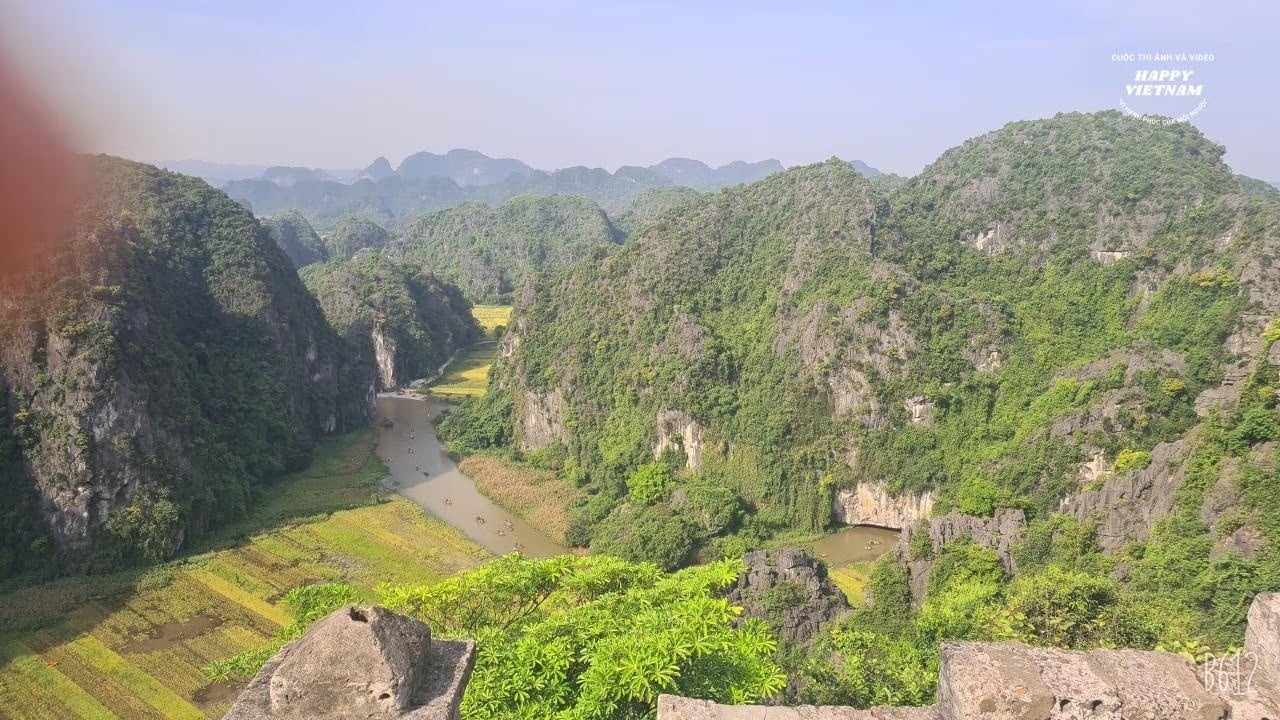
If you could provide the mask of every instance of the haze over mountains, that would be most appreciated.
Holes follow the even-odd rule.
[[[280,166],[264,167],[184,161],[164,164],[169,168],[205,178],[262,217],[297,211],[317,229],[326,229],[346,215],[359,215],[392,229],[403,227],[420,215],[472,200],[495,206],[519,194],[579,194],[591,198],[608,211],[619,210],[643,190],[654,187],[680,186],[707,191],[742,183],[752,182],[784,169],[776,159],[753,162],[736,161],[717,168],[689,158],[670,158],[650,167],[624,166],[614,172],[579,166],[550,171],[536,169],[517,159],[493,158],[474,150],[456,149],[441,155],[425,152],[409,155],[396,168],[383,156],[362,170],[330,170]],[[858,162],[858,170],[869,176],[881,174],[873,168]]]

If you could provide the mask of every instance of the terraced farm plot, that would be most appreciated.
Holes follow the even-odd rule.
[[[309,469],[289,477],[263,495],[254,516],[201,543],[202,553],[147,570],[90,578],[72,578],[13,591],[0,597],[0,718],[109,719],[219,718],[228,710],[240,688],[231,684],[211,683],[201,669],[210,663],[266,644],[291,618],[279,599],[292,588],[317,582],[340,580],[371,590],[378,582],[429,583],[479,564],[490,555],[449,526],[429,518],[412,502],[398,497],[374,504],[378,481],[386,472],[374,453],[372,428],[326,442]]]

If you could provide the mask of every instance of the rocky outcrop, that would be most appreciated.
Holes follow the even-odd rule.
[[[474,664],[475,650],[473,641],[433,641],[426,624],[379,607],[347,606],[316,622],[304,636],[281,649],[249,684],[225,718],[229,720],[316,720],[322,718],[379,718],[409,720],[456,720],[465,686]]]
[[[656,422],[658,439],[653,451],[655,459],[661,458],[664,452],[671,450],[681,450],[685,455],[687,468],[695,471],[700,468],[704,445],[703,440],[704,428],[695,420],[684,412],[673,410],[665,410],[658,414]]]
[[[1152,450],[1150,464],[1145,468],[1108,476],[1100,489],[1082,492],[1064,499],[1060,510],[1086,522],[1097,522],[1097,540],[1104,551],[1112,552],[1132,542],[1145,540],[1155,523],[1173,511],[1175,491],[1183,484],[1186,472],[1184,462],[1189,446],[1185,439],[1170,443],[1161,443]]]
[[[379,388],[385,391],[395,390],[399,387],[396,374],[396,359],[397,351],[395,339],[387,335],[381,327],[374,327],[370,334],[375,364],[378,374]]]
[[[0,576],[57,562],[64,571],[165,559],[190,537],[243,515],[251,487],[305,464],[318,436],[364,424],[373,413],[362,383],[348,382],[345,351],[282,251],[248,212],[200,180],[105,156],[85,160],[83,168],[95,185],[61,238],[28,268],[0,268],[0,488],[0,516],[19,519],[0,538]]]
[[[961,538],[967,538],[979,546],[996,551],[1006,571],[1012,573],[1017,569],[1011,553],[1013,545],[1022,538],[1026,528],[1025,514],[1020,509],[1001,509],[991,518],[975,517],[954,512],[932,519],[926,526],[916,525],[904,527],[895,551],[898,559],[905,564],[909,572],[909,581],[914,599],[918,602],[923,600],[934,560],[947,544]],[[928,532],[929,551],[924,557],[912,557],[913,537],[922,532]]]
[[[808,642],[823,625],[848,611],[849,606],[841,590],[828,578],[825,564],[799,549],[784,549],[777,551],[753,551],[742,558],[748,569],[740,576],[736,587],[730,591],[729,601],[744,608],[743,618],[760,619],[770,624],[785,643],[802,644]]]
[[[1209,720],[1227,717],[1228,702],[1205,689],[1192,664],[1170,653],[1129,650],[1097,650],[1085,653],[1033,647],[1015,643],[983,643],[957,642],[942,645],[937,700],[941,718],[982,718],[986,720],[1064,720],[1146,718],[1153,720]]]
[[[518,404],[515,425],[520,448],[524,451],[531,451],[543,448],[555,441],[568,443],[568,435],[565,423],[566,406],[561,391],[557,389],[544,394],[527,391],[523,393]]]
[[[1269,720],[1280,716],[1280,593],[1257,595],[1249,610],[1244,652],[1198,668],[1173,653],[1106,649],[1078,652],[1013,643],[947,642],[941,648],[935,706],[861,709],[833,706],[733,706],[670,695],[658,696],[657,720]],[[455,720],[475,656],[474,642],[433,640],[424,624],[378,607],[347,606],[317,622],[303,637],[285,646],[250,683],[226,717],[230,720],[381,718],[404,720]],[[754,553],[747,560],[762,578],[774,567],[796,570],[815,567],[800,551],[781,551],[774,556]]]
[[[834,517],[836,521],[848,525],[870,525],[894,529],[903,529],[931,516],[937,497],[936,491],[928,490],[918,493],[891,494],[883,483],[863,481],[853,488],[838,488],[834,500]]]
[[[904,399],[904,408],[908,414],[908,420],[912,425],[932,428],[934,424],[933,415],[934,407],[934,403],[924,396],[916,396]]]

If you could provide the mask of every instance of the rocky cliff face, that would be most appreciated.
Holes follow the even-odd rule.
[[[1026,520],[1023,511],[1015,509],[998,510],[992,518],[981,518],[953,512],[933,518],[926,523],[904,526],[895,550],[897,560],[905,564],[909,573],[909,582],[913,597],[917,603],[923,600],[934,561],[945,545],[960,538],[967,538],[979,546],[996,551],[1006,571],[1013,574],[1017,568],[1011,553],[1014,544],[1023,538],[1026,530]],[[928,543],[923,545],[916,536],[921,533],[927,533]],[[923,553],[914,548],[925,548]]]
[[[705,446],[704,439],[705,428],[701,424],[684,412],[672,410],[659,412],[657,419],[657,441],[652,452],[655,458],[661,458],[667,451],[677,451],[684,454],[686,467],[696,472],[701,466],[702,453]]]
[[[1159,444],[1151,453],[1151,464],[1145,468],[1123,473],[1108,473],[1097,490],[1082,490],[1063,499],[1061,510],[1083,521],[1096,524],[1099,544],[1108,552],[1118,550],[1128,543],[1146,540],[1156,522],[1173,511],[1175,495],[1186,478],[1187,440]]]
[[[0,293],[0,383],[10,462],[3,468],[0,516],[16,510],[33,497],[39,510],[2,529],[7,550],[0,559],[0,574],[58,558],[68,567],[108,565],[130,559],[157,559],[168,556],[190,535],[243,514],[254,484],[305,463],[316,436],[365,423],[373,410],[362,389],[343,385],[346,359],[337,340],[281,250],[249,213],[200,181],[114,158],[98,157],[85,161],[97,184],[77,214],[72,236],[30,273],[5,278]]]
[[[840,488],[836,491],[833,508],[835,521],[848,525],[871,525],[893,529],[904,529],[931,517],[937,494],[933,489],[918,493],[891,494],[883,483],[865,481],[852,488]]]
[[[748,569],[739,578],[738,584],[729,594],[729,601],[744,608],[743,618],[755,618],[769,623],[783,642],[794,645],[807,643],[823,625],[848,612],[849,606],[841,590],[828,578],[826,565],[799,549],[786,549],[777,551],[753,551],[742,558]]]

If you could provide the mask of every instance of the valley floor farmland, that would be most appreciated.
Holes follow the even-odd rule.
[[[240,687],[211,683],[200,670],[206,664],[267,643],[290,618],[278,601],[290,589],[315,582],[343,580],[368,589],[381,582],[428,583],[478,564],[490,555],[449,526],[427,517],[416,505],[402,498],[371,504],[385,470],[375,453],[373,428],[334,439],[321,448],[312,467],[281,482],[265,496],[253,518],[224,531],[201,547],[205,552],[144,571],[62,580],[16,590],[0,596],[0,718],[127,718],[218,718],[227,712]]]
[[[512,307],[479,305],[473,308],[473,315],[485,332],[486,339],[461,352],[447,367],[441,378],[431,385],[430,390],[433,394],[448,397],[479,396],[484,394],[487,388],[489,370],[499,347],[500,334],[497,329],[506,327],[512,312]]]

